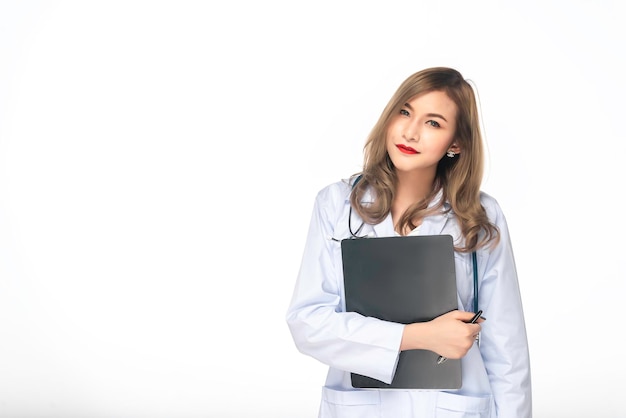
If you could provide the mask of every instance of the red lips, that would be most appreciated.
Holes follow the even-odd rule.
[[[397,144],[396,146],[402,153],[409,154],[417,154],[418,152],[414,149],[405,145],[401,144]]]

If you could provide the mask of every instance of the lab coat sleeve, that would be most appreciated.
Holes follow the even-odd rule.
[[[495,401],[498,418],[531,418],[532,411],[530,364],[524,316],[514,257],[506,220],[498,204],[491,200],[485,207],[489,216],[500,229],[500,241],[495,248],[481,252],[483,256],[478,265],[483,269],[483,279],[480,285],[479,296],[480,306],[487,320],[481,324],[482,328],[480,349],[487,371]]]
[[[404,325],[366,317],[353,312],[343,312],[342,289],[342,274],[336,270],[341,269],[340,257],[337,253],[340,243],[331,239],[335,233],[335,223],[342,219],[341,212],[346,209],[347,185],[334,184],[317,193],[301,264],[291,302],[287,311],[286,320],[295,343],[299,351],[335,368],[371,377],[391,384],[399,356],[399,351]]]

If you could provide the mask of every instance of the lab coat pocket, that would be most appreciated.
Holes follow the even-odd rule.
[[[358,390],[346,390],[334,389],[327,387],[323,387],[322,400],[320,411],[319,418],[357,418],[370,417],[374,418],[380,416],[380,400],[378,391]]]
[[[455,394],[444,392],[439,392],[437,397],[436,410],[436,418],[489,418],[490,414],[491,396],[477,397]]]

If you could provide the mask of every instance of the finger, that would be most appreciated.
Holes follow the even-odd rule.
[[[474,318],[475,314],[474,312],[458,311],[455,312],[457,313],[455,317],[455,318],[464,322],[468,322]]]

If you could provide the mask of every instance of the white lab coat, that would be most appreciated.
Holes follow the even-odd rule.
[[[476,343],[462,360],[462,388],[458,390],[444,390],[357,389],[350,385],[350,371],[389,383],[393,380],[404,325],[366,317],[345,310],[340,240],[351,237],[348,227],[350,185],[344,180],[323,188],[316,197],[302,261],[291,302],[287,311],[286,320],[298,350],[329,366],[320,404],[319,417],[365,417],[404,418],[415,417],[530,418],[532,414],[529,354],[515,263],[505,218],[497,202],[484,192],[480,199],[489,218],[500,229],[500,243],[493,249],[480,249],[477,254],[479,282],[479,306],[487,320],[482,323],[480,348]],[[473,311],[473,271],[471,254],[455,253],[459,310]],[[459,227],[452,212],[424,218],[418,233],[422,235],[450,234],[457,243],[461,236]],[[364,225],[359,236],[394,236],[395,232],[390,215],[378,225]],[[356,231],[363,220],[352,210],[352,230]]]

